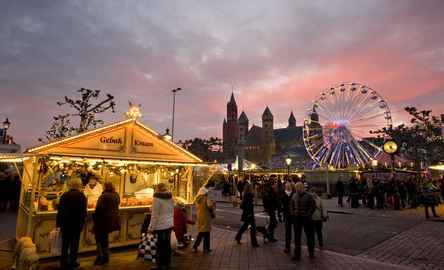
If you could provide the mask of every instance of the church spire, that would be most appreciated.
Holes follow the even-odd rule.
[[[237,106],[234,95],[234,94],[232,91],[229,103],[226,105],[236,105]]]
[[[296,120],[294,116],[293,112],[292,110],[288,120],[288,128],[295,128],[296,126]]]

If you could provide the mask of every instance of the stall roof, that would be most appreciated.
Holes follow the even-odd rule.
[[[0,163],[18,163],[22,162],[29,157],[23,154],[11,153],[0,153]]]
[[[161,162],[166,163],[195,164],[204,163],[201,159],[172,142],[135,119],[130,119],[119,122],[110,124],[72,136],[45,144],[30,148],[25,151],[25,155],[44,155],[67,156],[107,159],[136,160],[142,162]]]

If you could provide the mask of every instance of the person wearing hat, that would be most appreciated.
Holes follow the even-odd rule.
[[[150,224],[148,228],[148,231],[156,234],[157,238],[156,246],[157,258],[156,262],[158,267],[153,269],[167,269],[171,262],[171,255],[172,251],[171,244],[171,233],[174,225],[173,220],[173,211],[174,205],[171,191],[170,193],[165,183],[160,183],[155,187],[155,191],[153,198],[151,217]]]
[[[211,252],[210,245],[210,235],[212,219],[215,217],[215,205],[213,201],[209,198],[208,194],[208,190],[209,184],[208,184],[203,187],[201,187],[196,197],[194,202],[196,206],[197,224],[197,228],[198,234],[195,242],[193,245],[193,252],[197,252],[197,248],[198,248],[203,238],[203,250],[205,254]]]

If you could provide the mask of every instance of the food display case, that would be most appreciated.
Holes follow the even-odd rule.
[[[50,256],[48,235],[55,227],[58,202],[60,197],[67,189],[67,183],[71,177],[78,177],[82,180],[84,192],[88,200],[88,214],[86,224],[81,236],[80,247],[81,252],[95,249],[95,241],[92,229],[92,214],[105,181],[112,181],[120,197],[121,230],[110,234],[110,246],[115,247],[136,244],[140,241],[140,230],[146,213],[150,211],[155,185],[159,183],[167,183],[175,200],[190,205],[199,187],[209,176],[210,167],[198,158],[144,125],[136,119],[129,119],[124,121],[108,125],[101,128],[32,148],[28,149],[20,159],[23,163],[22,180],[22,189],[17,224],[17,237],[28,236],[33,238],[41,257]]]

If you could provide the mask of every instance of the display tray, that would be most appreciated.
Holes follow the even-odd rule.
[[[151,205],[146,205],[142,206],[125,206],[119,207],[120,212],[121,211],[130,210],[138,210],[136,209],[143,210],[147,210],[151,208]],[[57,211],[37,211],[35,214],[35,215],[40,216],[45,216],[56,215],[57,213]],[[86,210],[88,211],[86,212],[91,213],[95,211],[96,210],[91,208]]]

